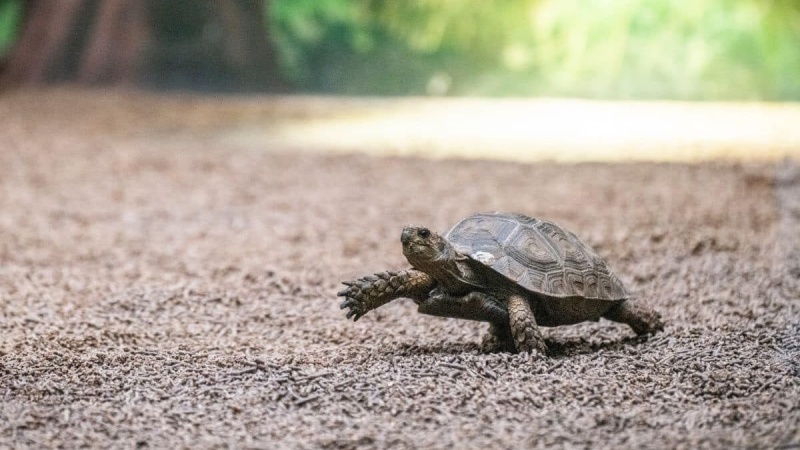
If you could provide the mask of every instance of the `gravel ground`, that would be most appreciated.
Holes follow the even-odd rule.
[[[528,448],[555,446],[601,448],[796,448],[800,441],[800,173],[793,163],[615,164],[531,164],[275,152],[209,138],[213,133],[201,133],[217,116],[236,115],[236,108],[214,109],[186,99],[163,106],[151,99],[88,99],[76,94],[0,97],[0,441],[0,447],[197,448]],[[484,324],[418,315],[411,301],[393,302],[352,324],[338,307],[339,282],[376,271],[406,267],[398,240],[403,223],[418,223],[442,230],[470,212],[495,210],[520,212],[557,221],[592,245],[636,295],[663,314],[667,329],[649,340],[636,338],[626,326],[604,321],[544,330],[552,354],[546,358],[477,352]]]

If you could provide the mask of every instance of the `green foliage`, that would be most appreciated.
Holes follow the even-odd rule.
[[[584,95],[602,97],[664,97],[694,99],[800,98],[800,77],[788,78],[788,73],[800,74],[800,11],[795,2],[696,0],[690,4],[657,0],[553,0],[542,3],[536,10],[532,26],[533,34],[518,45],[532,51],[526,73],[536,74],[533,91],[558,95]],[[506,75],[501,72],[496,75],[502,78]]]
[[[4,57],[7,53],[12,45],[16,35],[21,13],[21,0],[0,0],[0,58]]]
[[[302,88],[325,88],[325,73],[336,69],[337,59],[349,59],[354,55],[370,51],[373,45],[372,31],[366,9],[359,2],[336,0],[306,0],[284,1],[268,1],[269,7],[266,11],[272,32],[272,38],[277,44],[285,77]]]
[[[422,94],[437,75],[446,83],[455,75],[466,77],[471,73],[494,66],[500,61],[495,48],[509,41],[514,28],[508,26],[509,13],[526,9],[531,0],[499,0],[493,3],[480,0],[271,0],[269,4],[268,16],[275,41],[280,50],[285,76],[300,88],[326,92],[360,94]]]
[[[465,95],[533,95],[626,98],[731,99],[800,100],[800,2],[793,0],[696,0],[690,3],[663,0],[386,0],[271,0],[271,19],[288,78],[306,89],[339,93],[376,94],[422,94],[429,90]],[[441,89],[430,89],[438,79]]]
[[[409,1],[369,0],[367,4],[370,17],[377,25],[404,42],[413,50],[425,53],[435,53],[444,49],[466,53],[475,58],[487,58],[492,61],[496,61],[497,49],[508,44],[515,31],[526,26],[528,13],[532,4],[531,0],[413,0]]]

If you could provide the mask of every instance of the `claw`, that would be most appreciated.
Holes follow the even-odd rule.
[[[351,310],[347,313],[346,318],[349,319],[355,315],[356,315],[356,311],[352,310]]]
[[[341,283],[349,287],[354,285],[354,282],[350,281],[345,281]]]
[[[349,289],[344,289],[346,290],[342,290],[338,292],[337,291],[337,296],[347,296],[348,290]]]

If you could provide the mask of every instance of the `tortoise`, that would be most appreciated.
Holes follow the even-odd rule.
[[[347,317],[357,320],[369,311],[398,298],[412,298],[418,306],[418,312],[429,315],[489,322],[489,332],[480,345],[484,351],[548,352],[538,326],[561,326],[604,318],[629,325],[637,335],[651,334],[664,328],[660,314],[641,303],[633,301],[623,284],[594,250],[571,232],[552,222],[513,213],[480,213],[464,218],[443,235],[421,226],[404,226],[401,236],[403,252],[412,268],[404,271],[386,271],[344,283],[347,287],[337,294],[345,298],[340,309],[348,308]]]

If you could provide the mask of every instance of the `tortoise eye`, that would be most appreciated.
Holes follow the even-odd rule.
[[[429,237],[430,237],[431,233],[427,228],[421,228],[418,230],[418,234],[421,238],[426,239]]]

